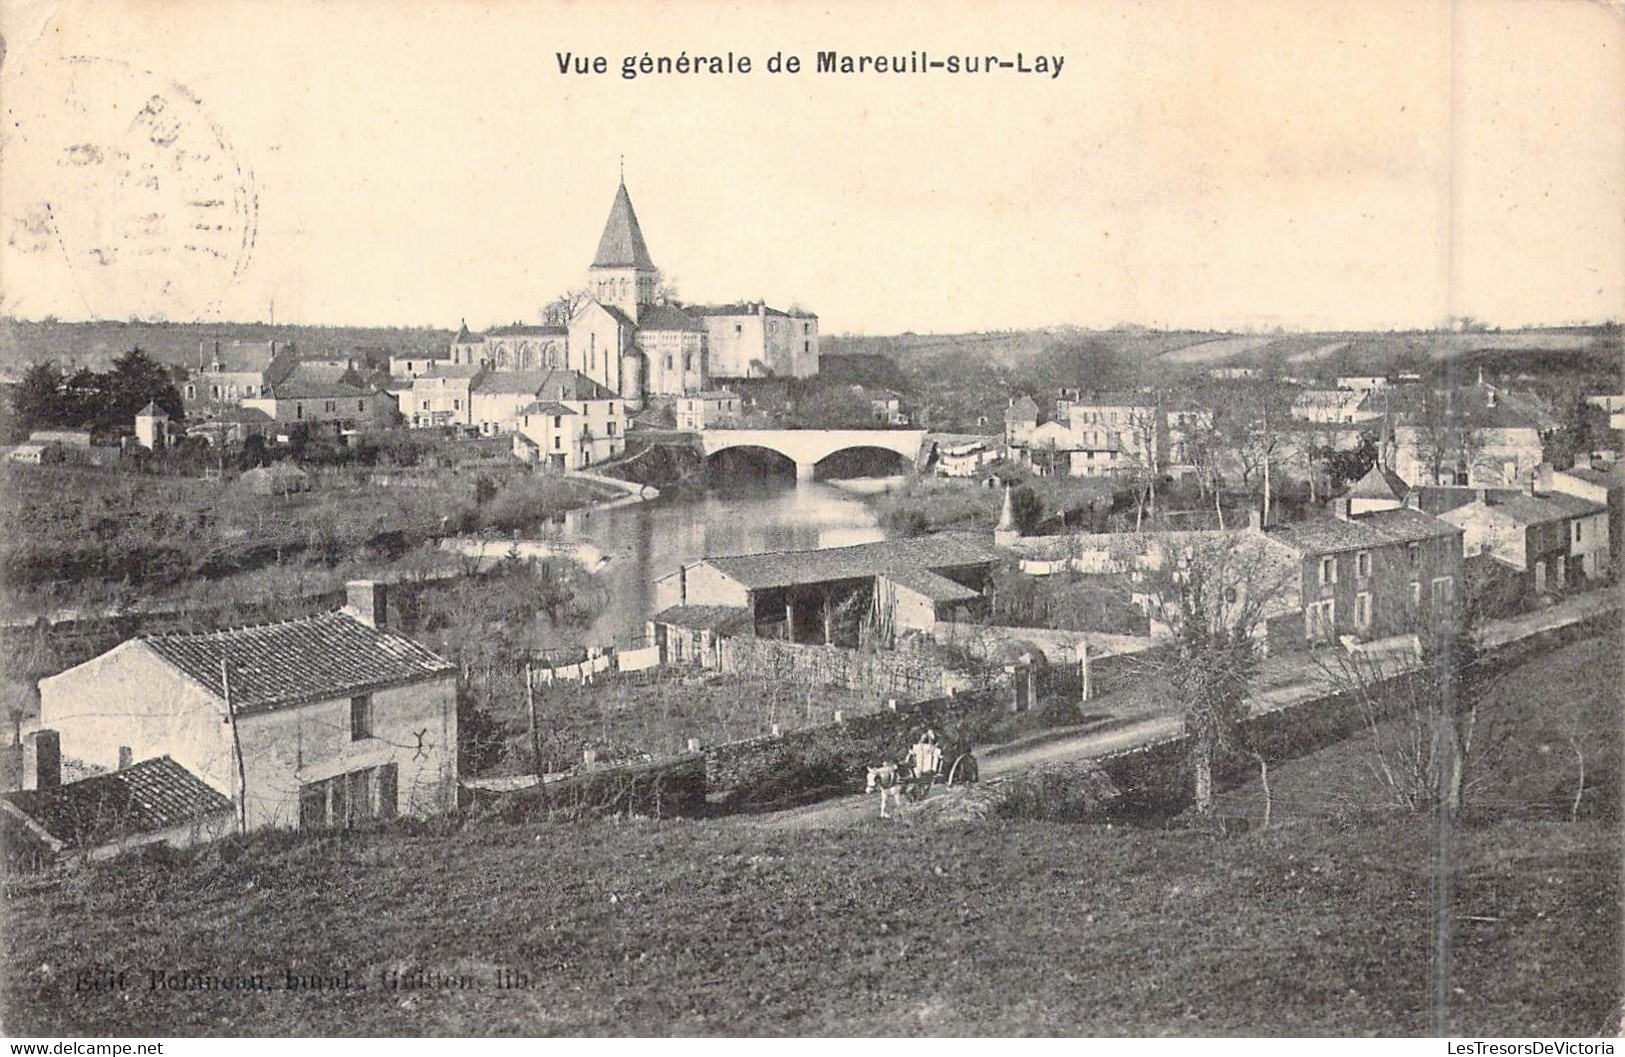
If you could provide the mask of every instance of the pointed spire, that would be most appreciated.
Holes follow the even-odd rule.
[[[608,218],[606,222],[592,267],[597,268],[614,268],[631,267],[653,271],[655,267],[649,254],[638,220],[623,180],[619,186]]]
[[[1000,531],[1007,531],[1014,530],[1016,526],[1014,517],[1012,493],[1011,486],[1005,483],[1001,513],[996,529]]]

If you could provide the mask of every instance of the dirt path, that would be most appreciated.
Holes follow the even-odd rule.
[[[1103,756],[1178,735],[1182,727],[1182,717],[1172,712],[1145,716],[1111,718],[1071,732],[1055,731],[1028,736],[1013,743],[977,748],[977,757],[983,779],[999,778],[1051,764]],[[1254,714],[1271,712],[1336,692],[1339,682],[1335,647],[1329,650],[1265,659],[1253,680],[1252,709]],[[1615,591],[1601,591],[1567,599],[1542,611],[1489,622],[1482,637],[1487,645],[1496,646],[1619,608],[1621,599]],[[853,794],[783,811],[742,817],[740,823],[774,829],[826,828],[844,826],[879,816],[877,797]],[[938,787],[930,796],[958,796],[960,791]]]

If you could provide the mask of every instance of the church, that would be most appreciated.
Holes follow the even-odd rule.
[[[572,368],[634,404],[662,401],[723,386],[733,379],[772,377],[810,377],[819,371],[818,317],[800,309],[778,310],[756,300],[722,305],[685,305],[658,295],[659,275],[622,176],[588,274],[585,294],[543,325],[515,324],[472,334],[464,324],[450,346],[452,364],[501,372]]]

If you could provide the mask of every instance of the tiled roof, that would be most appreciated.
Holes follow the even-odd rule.
[[[540,396],[561,400],[619,400],[618,394],[578,370],[559,368],[551,371],[545,380]]]
[[[820,550],[774,552],[706,558],[705,563],[751,590],[833,580],[868,578],[876,575],[974,565],[991,565],[1001,560],[1001,553],[993,547],[991,537],[972,533],[944,533],[936,535],[908,538]]]
[[[591,267],[634,267],[651,270],[655,268],[646,245],[624,182],[619,185]]]
[[[238,342],[222,343],[217,351],[212,349],[206,351],[206,359],[211,366],[216,363],[220,363],[221,373],[251,373],[263,371],[269,367],[276,353],[273,341],[256,342]]]
[[[1403,500],[1409,491],[1409,486],[1398,474],[1376,462],[1371,468],[1349,491],[1348,496],[1352,498],[1383,499]]]
[[[787,317],[793,314],[754,302],[701,305],[684,305],[685,311],[696,316],[755,316],[759,315],[783,317]],[[817,318],[812,313],[796,312],[797,317]]]
[[[284,705],[351,695],[379,687],[454,676],[455,666],[412,640],[388,630],[370,627],[342,610],[306,618],[216,632],[150,636],[136,640],[218,696],[225,697],[221,677],[222,656],[230,663],[233,708],[241,713],[264,711]]]
[[[1006,419],[1017,420],[1036,420],[1038,409],[1036,402],[1028,395],[1024,394],[1012,401],[1005,411]]]
[[[747,624],[752,619],[751,611],[746,608],[715,605],[683,605],[668,608],[653,616],[652,622],[700,630],[724,631]]]
[[[1419,485],[1414,489],[1420,509],[1424,512],[1436,516],[1440,516],[1451,510],[1472,504],[1477,500],[1481,490],[1492,502],[1496,502],[1521,494],[1518,488],[1490,488],[1480,489],[1463,486]]]
[[[291,377],[285,381],[269,387],[265,398],[281,400],[292,399],[358,399],[371,395],[369,391],[356,386],[336,381],[328,381]]]
[[[1117,408],[1132,408],[1151,407],[1156,405],[1157,400],[1154,394],[1123,391],[1101,391],[1099,392],[1085,392],[1072,402],[1072,407],[1086,409],[1094,407]]]
[[[1607,470],[1575,467],[1561,472],[1582,481],[1599,486],[1610,487],[1616,487],[1625,483],[1625,464],[1618,464]]]
[[[490,371],[484,374],[473,388],[474,392],[482,394],[538,394],[552,372],[548,370],[538,371]]]
[[[431,368],[418,376],[422,378],[472,379],[484,369],[476,364],[457,364],[441,362],[436,362]]]
[[[559,325],[528,325],[518,323],[495,328],[486,333],[488,337],[522,337],[526,336],[543,337],[559,337],[567,335],[569,328]]]
[[[1520,524],[1529,525],[1546,524],[1605,512],[1607,508],[1603,505],[1582,498],[1561,493],[1553,493],[1534,496],[1521,493],[1509,498],[1493,501],[1490,510]]]
[[[674,331],[704,333],[705,327],[681,308],[668,304],[658,304],[642,307],[636,324],[639,331]]]
[[[979,593],[952,580],[925,569],[906,569],[884,573],[885,579],[924,596],[933,602],[948,602],[968,600],[980,597]]]
[[[709,390],[687,394],[689,398],[707,400],[740,399],[740,394],[727,390]]]
[[[555,401],[537,401],[525,406],[520,410],[519,414],[524,415],[536,414],[541,415],[574,415],[578,413],[567,406]]]
[[[1460,528],[1408,507],[1367,513],[1348,520],[1325,518],[1273,526],[1266,531],[1267,538],[1306,555],[1322,554],[1404,543],[1458,534]]]
[[[149,401],[149,403],[137,413],[137,416],[157,417],[168,418],[167,413],[158,407],[154,401]]]
[[[4,800],[51,837],[67,846],[94,846],[231,813],[232,802],[168,756],[160,756],[111,773],[96,775],[53,788],[7,793]]]

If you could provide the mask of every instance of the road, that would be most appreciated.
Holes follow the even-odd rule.
[[[985,780],[1008,776],[1046,765],[1100,757],[1177,736],[1183,727],[1180,715],[1172,712],[1131,717],[1114,717],[1077,728],[1046,731],[1004,744],[977,749],[981,777]],[[1252,714],[1259,715],[1329,695],[1341,685],[1338,648],[1264,659],[1253,681]],[[1481,637],[1487,646],[1495,647],[1575,623],[1621,608],[1621,595],[1614,591],[1599,591],[1575,596],[1533,613],[1488,622]],[[858,794],[840,797],[792,809],[742,818],[742,823],[770,829],[828,828],[846,826],[878,815],[877,797]],[[1399,672],[1400,656],[1389,652],[1383,657],[1383,670]],[[1089,706],[1109,710],[1112,695],[1106,695]],[[960,791],[938,788],[931,796],[958,796]]]

